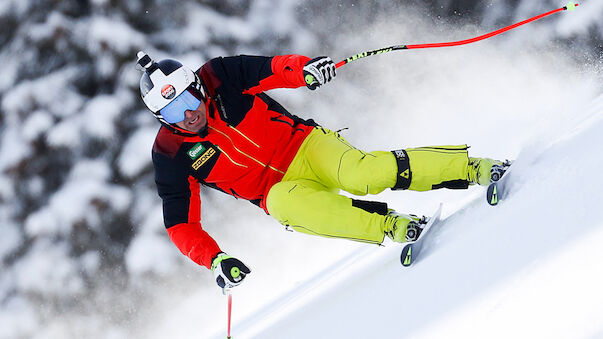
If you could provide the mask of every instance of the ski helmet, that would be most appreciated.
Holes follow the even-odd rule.
[[[205,101],[204,91],[200,79],[196,73],[176,60],[170,59],[166,59],[156,62],[149,57],[145,52],[141,51],[137,53],[138,60],[137,63],[140,68],[144,72],[140,80],[140,90],[143,101],[148,108],[161,123],[166,126],[186,134],[190,134],[174,125],[185,119],[185,110],[195,110],[200,103]]]

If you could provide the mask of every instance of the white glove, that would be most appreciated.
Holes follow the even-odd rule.
[[[330,57],[323,56],[321,57],[317,57],[307,62],[303,69],[303,74],[306,85],[310,90],[314,90],[319,87],[332,80],[336,75],[336,65]]]

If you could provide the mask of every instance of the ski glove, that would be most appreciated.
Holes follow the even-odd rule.
[[[303,69],[303,74],[306,85],[310,90],[314,90],[319,87],[332,80],[336,75],[336,65],[330,57],[322,56],[313,59],[307,62]]]
[[[250,272],[249,268],[239,260],[228,255],[225,253],[221,252],[213,259],[211,269],[216,279],[216,283],[223,289],[228,289],[239,285]]]

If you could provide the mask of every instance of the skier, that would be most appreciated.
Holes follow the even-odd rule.
[[[163,202],[164,221],[169,237],[182,253],[198,264],[211,269],[220,288],[229,288],[239,285],[251,270],[241,261],[224,253],[214,239],[202,229],[200,221],[200,186],[206,186],[255,204],[288,228],[308,234],[381,244],[386,236],[397,242],[417,240],[426,219],[396,212],[385,203],[351,198],[338,194],[341,189],[357,196],[381,193],[384,189],[425,191],[440,188],[463,189],[474,184],[489,185],[492,173],[502,162],[485,158],[469,158],[467,145],[409,148],[390,151],[366,152],[353,146],[340,135],[310,120],[304,120],[291,114],[265,92],[271,89],[307,87],[312,91],[335,78],[335,65],[329,57],[309,58],[301,55],[216,57],[194,72],[176,60],[167,59],[156,62],[143,52],[138,52],[138,65],[143,72],[140,88],[143,101],[162,125],[157,135],[152,152],[156,185]]]

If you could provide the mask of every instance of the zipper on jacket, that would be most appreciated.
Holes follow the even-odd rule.
[[[243,164],[240,164],[235,161],[229,156],[227,152],[226,152],[220,147],[216,145],[216,146],[231,162],[236,165],[242,167],[247,168],[249,167]]]
[[[244,138],[252,144],[258,148],[260,148],[260,146],[244,134],[234,127],[230,126],[227,126],[230,128],[235,131]]]

